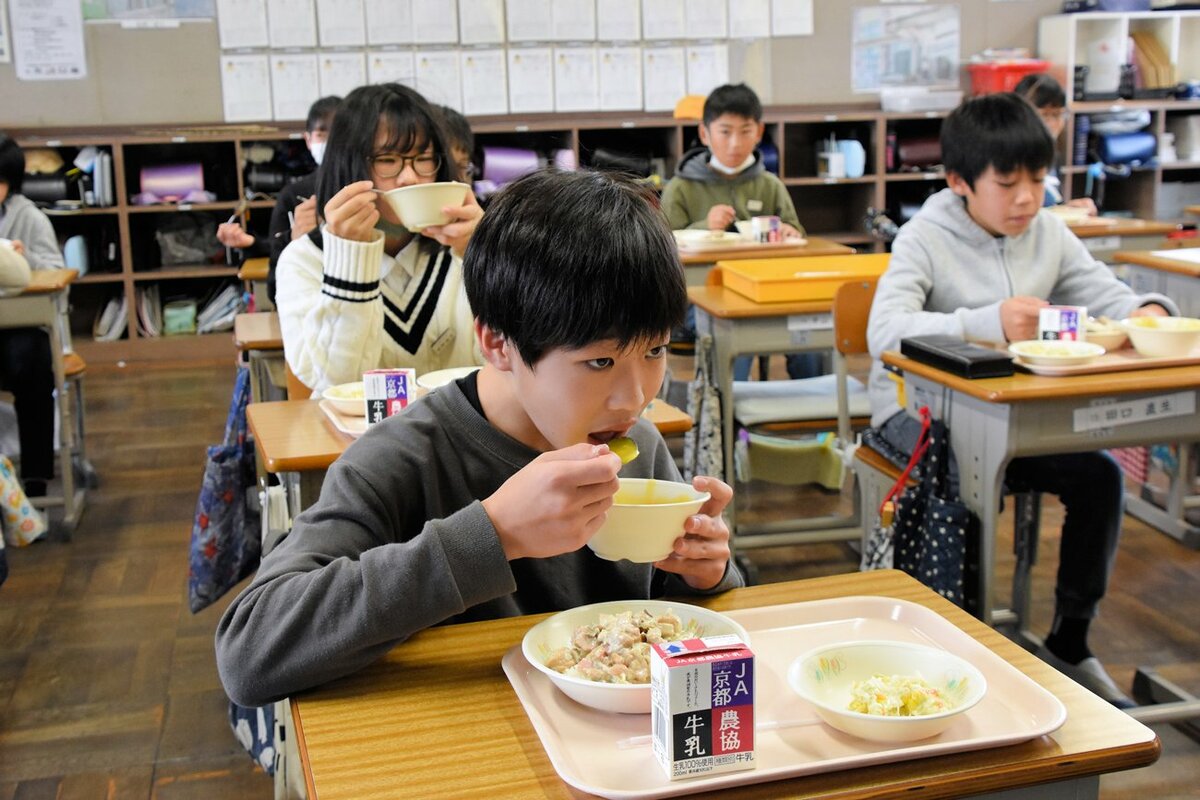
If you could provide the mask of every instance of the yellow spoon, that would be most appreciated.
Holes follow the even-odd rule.
[[[637,444],[632,438],[626,437],[618,437],[608,442],[609,450],[619,456],[623,464],[627,464],[634,460],[639,454],[639,450]]]

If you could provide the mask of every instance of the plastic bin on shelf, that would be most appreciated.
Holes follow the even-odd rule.
[[[1015,60],[992,61],[971,63],[966,65],[971,77],[971,93],[976,96],[990,93],[1012,91],[1024,76],[1029,74],[1045,72],[1051,67],[1048,61],[1037,59],[1013,59]]]

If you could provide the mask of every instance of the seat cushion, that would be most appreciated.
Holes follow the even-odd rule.
[[[787,380],[755,381],[735,381],[733,385],[734,405],[734,416],[741,424],[751,426],[765,423],[824,419],[835,420],[838,412],[836,387],[837,379],[835,375],[830,374],[810,378]],[[852,377],[847,382],[850,417],[866,417],[870,415],[870,405],[867,390],[862,382]]]

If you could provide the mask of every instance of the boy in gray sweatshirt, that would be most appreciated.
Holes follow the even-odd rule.
[[[255,579],[222,616],[216,635],[217,663],[227,694],[240,705],[261,705],[358,670],[428,626],[554,611],[606,600],[720,592],[744,582],[730,558],[729,531],[720,514],[733,495],[730,487],[715,478],[696,477],[692,484],[712,497],[679,533],[672,555],[654,564],[604,561],[585,546],[613,502],[619,476],[680,480],[673,460],[656,428],[640,416],[664,380],[668,330],[683,318],[686,284],[670,231],[646,191],[625,179],[594,173],[539,172],[518,180],[494,197],[464,256],[464,280],[485,365],[470,376],[436,390],[401,413],[373,426],[330,468],[318,502],[298,517],[288,537],[264,558]],[[641,455],[625,466],[606,444],[619,435],[635,439]]]
[[[1008,342],[1037,338],[1039,308],[1051,304],[1087,306],[1089,314],[1119,318],[1177,313],[1174,303],[1160,295],[1137,295],[1090,255],[1080,240],[1054,215],[1041,210],[1045,177],[1054,157],[1052,139],[1033,108],[1016,94],[1004,93],[969,99],[946,118],[940,140],[948,187],[931,197],[897,235],[888,269],[880,280],[869,318],[868,341],[873,360],[870,382],[872,421],[888,442],[908,453],[913,449],[921,425],[902,411],[879,357],[886,350],[898,350],[901,337],[943,333],[974,342]],[[1038,655],[1115,705],[1128,708],[1133,702],[1117,687],[1087,646],[1088,628],[1107,586],[1119,539],[1124,491],[1121,469],[1106,452],[1015,458],[1004,475],[1009,488],[1056,493],[1066,508],[1056,588],[1056,611],[1052,629]]]

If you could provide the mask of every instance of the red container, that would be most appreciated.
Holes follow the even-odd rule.
[[[970,63],[966,65],[971,77],[971,95],[981,95],[996,92],[1012,91],[1025,75],[1047,71],[1051,65],[1048,61],[1037,59],[1012,60]]]

